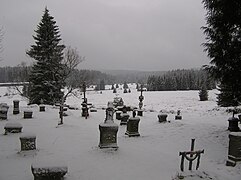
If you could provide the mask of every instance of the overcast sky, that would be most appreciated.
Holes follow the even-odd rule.
[[[86,60],[80,64],[79,68],[102,69],[153,70],[170,70],[180,68],[195,68],[210,63],[201,45],[206,40],[200,27],[205,25],[205,11],[200,0],[1,0],[0,7],[0,26],[3,26],[5,34],[2,44],[4,50],[1,54],[3,61],[0,62],[0,66],[10,65],[11,66],[17,65],[24,61],[29,63],[33,61],[25,53],[34,42],[32,35],[40,21],[46,6],[57,22],[61,33],[62,41],[65,45],[78,49],[80,56],[85,56]]]

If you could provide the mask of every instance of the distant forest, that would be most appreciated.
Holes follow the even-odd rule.
[[[28,80],[28,76],[31,70],[31,67],[27,66],[18,66],[14,67],[0,67],[0,83],[15,82],[27,82]],[[114,76],[98,71],[90,70],[74,70],[73,75],[78,78],[74,78],[77,79],[78,79],[78,83],[82,83],[84,81],[88,82],[86,83],[89,84],[99,84],[103,79],[105,82],[105,84],[113,84],[115,80]]]
[[[160,76],[149,76],[148,80],[147,81],[147,90],[150,91],[166,91],[185,90],[199,90],[203,87],[207,88],[208,90],[217,88],[216,87],[216,83],[213,79],[209,77],[207,72],[203,70],[196,70],[190,69],[192,70],[175,70],[169,71],[164,74]]]
[[[176,70],[164,72],[163,71],[157,72],[132,71],[118,71],[106,72],[104,73],[100,71],[90,70],[75,70],[73,73],[77,80],[76,83],[80,84],[84,81],[90,85],[97,85],[104,81],[105,84],[127,83],[131,83],[135,82],[141,84],[141,83],[146,84],[147,90],[152,91],[157,91],[180,90],[199,90],[202,86],[206,86],[207,89],[212,89],[216,88],[215,81],[209,77],[207,73],[203,70]],[[0,67],[0,83],[15,82],[27,82],[29,73],[32,67],[26,66],[17,66],[15,67]]]

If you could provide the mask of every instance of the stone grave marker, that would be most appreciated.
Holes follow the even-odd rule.
[[[7,115],[9,107],[6,103],[0,103],[0,119],[6,120],[7,119]]]

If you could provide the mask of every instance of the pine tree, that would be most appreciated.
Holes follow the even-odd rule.
[[[123,88],[126,89],[128,89],[128,86],[126,82],[124,82]]]
[[[205,85],[203,85],[199,92],[199,95],[200,101],[207,101],[208,99],[208,93],[207,89]]]
[[[241,89],[240,91],[241,83],[241,47],[241,0],[203,0],[204,6],[207,11],[206,17],[207,23],[207,27],[203,27],[204,32],[207,42],[203,44],[211,60],[209,66],[205,66],[206,68],[211,74],[214,77],[220,82],[220,93],[218,96],[218,104],[221,106],[235,106],[241,102]]]
[[[38,24],[35,37],[34,35],[33,37],[35,41],[35,45],[32,45],[30,49],[26,53],[32,58],[36,60],[36,62],[33,66],[29,79],[31,85],[30,96],[30,104],[34,104],[34,103],[38,104],[42,103],[47,104],[54,104],[55,102],[59,102],[63,94],[60,89],[64,87],[64,82],[62,81],[63,71],[64,67],[62,63],[63,57],[63,50],[65,46],[59,44],[61,40],[58,27],[55,20],[49,13],[48,9],[46,7],[40,23]]]

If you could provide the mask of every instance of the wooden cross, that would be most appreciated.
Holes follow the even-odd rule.
[[[181,156],[181,163],[180,167],[181,171],[184,171],[184,161],[186,158],[189,162],[189,170],[192,170],[192,162],[196,159],[197,159],[196,170],[199,168],[201,155],[202,154],[204,153],[204,150],[200,150],[194,151],[194,147],[195,139],[191,139],[191,150],[186,152],[179,152],[179,156]]]

